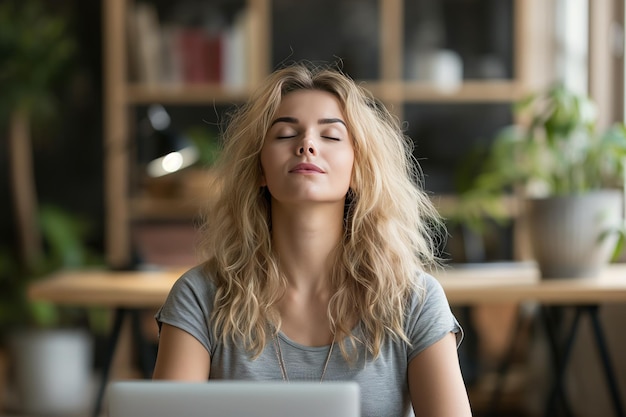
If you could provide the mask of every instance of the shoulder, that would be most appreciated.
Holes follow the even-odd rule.
[[[159,327],[164,323],[174,326],[185,331],[198,339],[209,352],[214,344],[214,339],[210,325],[210,321],[215,295],[215,287],[212,277],[212,273],[202,266],[196,266],[183,273],[176,281],[172,287],[164,303],[155,316]]]
[[[216,291],[216,287],[213,280],[213,273],[201,264],[188,270],[179,277],[173,284],[163,308],[173,308],[181,310],[186,310],[198,305],[201,310],[206,312],[211,310]]]
[[[413,291],[411,292],[410,303],[409,303],[411,310],[419,309],[420,310],[430,305],[443,303],[448,306],[448,302],[443,288],[440,282],[432,275],[426,272],[421,272],[417,274]]]
[[[441,283],[433,276],[428,273],[423,272],[417,277],[415,289],[407,306],[405,327],[405,331],[411,342],[412,346],[411,357],[438,340],[446,334],[452,332],[456,334],[459,344],[462,338],[462,329],[453,314]]]
[[[173,285],[172,290],[183,291],[187,290],[188,291],[205,293],[215,293],[215,286],[213,278],[213,274],[205,265],[197,265],[182,274]]]

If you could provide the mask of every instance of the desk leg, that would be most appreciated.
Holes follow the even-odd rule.
[[[624,417],[625,415],[624,408],[621,401],[620,394],[616,377],[614,373],[608,349],[598,314],[599,306],[589,306],[585,308],[590,317],[595,337],[596,343],[604,369],[605,375],[612,399],[616,415],[620,417]]]
[[[142,374],[145,379],[151,379],[154,368],[154,364],[147,355],[149,347],[142,330],[141,321],[141,316],[142,310],[137,310],[133,309],[128,312],[131,314],[132,322],[133,339],[137,352],[137,358]]]
[[[557,326],[554,324],[547,307],[543,307],[543,316],[546,324],[547,336],[550,342],[555,369],[554,382],[546,407],[545,416],[552,416],[557,396],[561,399],[563,403],[564,409],[567,415],[571,416],[572,412],[567,401],[563,382],[577,331],[579,324],[582,309],[576,308],[573,320],[565,339],[565,343],[562,347],[557,339]]]
[[[105,393],[107,383],[109,378],[109,374],[122,326],[127,310],[122,308],[115,309],[113,327],[110,335],[105,355],[101,378],[100,384],[96,399],[96,403],[93,412],[93,417],[98,417],[101,411],[103,398]]]
[[[133,337],[134,342],[138,351],[138,358],[143,377],[147,379],[151,378],[154,366],[145,355],[147,351],[147,345],[141,329],[140,316],[142,310],[135,309],[117,308],[114,314],[114,321],[112,329],[105,354],[100,384],[96,399],[96,403],[93,412],[93,417],[98,417],[101,411],[104,396],[109,379],[110,370],[125,318],[130,315]]]
[[[589,315],[594,333],[594,337],[600,356],[606,380],[615,411],[615,415],[619,417],[625,416],[616,379],[601,324],[598,315],[599,306],[595,305],[589,306],[575,306],[575,316],[570,326],[563,347],[558,343],[555,329],[547,312],[544,318],[548,327],[548,336],[552,344],[554,360],[557,366],[556,378],[546,410],[546,416],[550,416],[555,404],[556,396],[560,395],[566,406],[566,412],[571,415],[569,408],[566,403],[563,382],[566,370],[575,339],[581,316],[584,312]]]
[[[486,417],[494,416],[499,406],[505,380],[518,348],[520,338],[524,331],[524,330],[528,328],[532,322],[532,317],[530,318],[526,317],[521,306],[519,306],[515,325],[510,335],[506,353],[500,362],[498,366],[496,383],[493,391],[490,397],[489,403],[487,408]]]

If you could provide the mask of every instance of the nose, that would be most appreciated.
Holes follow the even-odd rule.
[[[302,155],[306,154],[317,155],[317,151],[316,147],[314,143],[311,139],[304,139],[300,146],[299,146],[297,151],[298,155]]]

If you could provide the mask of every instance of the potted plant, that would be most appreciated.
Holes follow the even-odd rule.
[[[65,77],[71,74],[75,41],[69,30],[66,18],[46,8],[47,4],[37,1],[25,0],[1,2],[0,8],[0,130],[8,135],[9,167],[17,245],[0,249],[0,347],[9,358],[12,385],[21,401],[14,405],[26,414],[75,414],[81,402],[87,401],[91,368],[91,341],[84,315],[77,310],[32,302],[25,297],[28,284],[57,269],[83,266],[95,261],[85,245],[83,223],[78,217],[57,208],[38,204],[33,159],[33,139],[40,130],[30,128],[45,125],[49,132],[57,116],[56,93]],[[63,378],[69,376],[78,377],[72,381]],[[29,353],[36,357],[25,357]]]
[[[8,347],[11,381],[15,394],[13,407],[26,414],[76,414],[86,412],[92,399],[93,335],[106,325],[105,311],[97,309],[86,311],[82,309],[28,300],[27,289],[30,283],[61,269],[72,269],[103,265],[103,257],[85,245],[87,235],[91,229],[89,222],[81,217],[54,206],[44,205],[39,210],[38,223],[45,246],[42,256],[37,264],[26,269],[16,259],[12,250],[5,248],[0,253],[0,343]]]
[[[39,123],[53,120],[57,108],[55,88],[68,73],[76,45],[72,36],[69,32],[66,19],[45,9],[40,1],[26,0],[21,2],[9,1],[0,4],[0,89],[0,126],[8,135],[9,164],[14,211],[20,249],[19,255],[23,263],[28,264],[34,263],[41,254],[41,237],[37,227],[37,197],[34,176],[31,128],[35,119]]]
[[[616,124],[600,134],[596,130],[596,109],[592,100],[585,95],[576,93],[559,84],[555,84],[544,91],[534,94],[515,104],[514,110],[517,122],[502,129],[496,136],[488,152],[482,168],[461,197],[461,202],[456,211],[458,217],[476,226],[485,218],[503,218],[506,196],[521,196],[521,212],[526,216],[532,253],[544,278],[594,276],[621,248],[624,235],[623,205],[624,165],[626,158],[626,129],[623,124]]]

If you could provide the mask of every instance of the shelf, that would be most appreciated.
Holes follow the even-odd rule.
[[[248,88],[235,88],[214,84],[161,85],[128,84],[127,89],[127,95],[128,103],[133,104],[149,104],[153,103],[170,104],[205,104],[214,102],[221,103],[239,103],[244,101],[250,92]]]
[[[183,197],[179,198],[158,198],[143,196],[131,198],[129,203],[130,205],[131,220],[138,221],[183,221],[196,218],[200,213],[202,206],[199,201],[193,201],[192,199]]]
[[[415,34],[425,16],[422,9],[428,2],[410,2],[406,0],[376,0],[340,2],[332,12],[313,0],[296,5],[268,0],[244,0],[230,3],[236,9],[224,11],[237,29],[232,52],[242,65],[226,65],[220,68],[245,69],[245,77],[153,77],[156,66],[145,63],[161,62],[166,53],[156,46],[164,29],[173,26],[191,28],[204,18],[200,7],[191,21],[180,22],[167,13],[166,3],[149,0],[105,0],[103,6],[105,168],[107,225],[107,257],[111,265],[126,265],[131,253],[130,223],[160,221],[189,221],[197,218],[208,196],[201,192],[186,192],[182,189],[190,184],[187,179],[173,189],[173,196],[148,190],[150,184],[130,182],[139,147],[137,116],[132,114],[140,107],[158,103],[168,107],[172,114],[181,109],[183,125],[190,120],[205,120],[192,114],[199,107],[215,107],[218,113],[225,107],[244,103],[251,93],[279,62],[301,58],[315,61],[317,56],[344,57],[346,72],[416,131],[414,136],[424,141],[430,126],[461,126],[456,131],[448,128],[442,138],[464,137],[463,123],[491,125],[499,122],[487,111],[484,118],[457,119],[431,117],[443,108],[477,107],[483,109],[515,102],[524,96],[537,66],[530,48],[544,40],[523,35],[529,32],[531,18],[546,8],[544,0],[513,0],[498,2],[493,16],[504,14],[505,21],[498,17],[498,30],[511,30],[505,37],[483,49],[472,42],[490,34],[495,23],[475,5],[464,5],[454,1],[445,2],[450,26],[458,30],[449,34],[451,43],[445,48],[455,50],[463,59],[465,80],[454,89],[444,89],[415,79],[429,79],[410,71],[410,64],[415,64]],[[485,53],[500,60],[502,71],[480,71]],[[454,207],[454,200],[441,195],[435,195],[444,210]],[[464,26],[457,22],[474,22],[469,31],[472,39],[465,39]],[[140,14],[143,20],[137,21],[137,5],[149,5]],[[292,12],[311,9],[294,20]],[[143,38],[128,32],[141,27]],[[311,30],[324,34],[311,39]],[[348,13],[346,7],[360,8],[354,13]],[[177,80],[169,84],[159,84],[159,80]],[[186,84],[181,81],[194,79],[199,83]],[[215,6],[225,2],[207,2]],[[483,79],[486,75],[500,78]],[[427,149],[423,142],[420,149]]]
[[[457,195],[449,194],[436,194],[431,195],[431,199],[440,214],[444,218],[457,211],[459,204],[459,198]],[[502,196],[502,201],[506,214],[507,218],[511,218],[511,219],[519,217],[522,213],[522,201],[517,197],[513,195]]]
[[[458,86],[458,88],[450,91],[439,89],[435,86],[428,84],[416,82],[408,82],[403,84],[404,100],[406,102],[508,102],[516,101],[522,97],[525,92],[518,82],[503,80],[501,81],[491,80],[489,81],[467,81]]]
[[[378,98],[384,101],[428,102],[511,102],[520,99],[524,93],[524,89],[516,82],[507,80],[473,81],[467,81],[461,84],[456,88],[449,91],[428,83],[414,81],[402,82],[385,82],[362,80],[356,80],[359,84],[370,91]],[[251,91],[247,88],[233,88],[217,84],[155,85],[129,84],[127,88],[127,94],[128,102],[132,104],[149,104],[157,102],[163,104],[177,104],[240,103],[245,101]]]
[[[130,202],[131,220],[138,220],[181,221],[192,219],[198,216],[202,209],[203,205],[202,201],[192,199],[189,197],[170,198],[143,196],[131,198]],[[435,205],[440,214],[445,217],[454,212],[459,203],[459,197],[454,194],[431,194],[431,199]],[[503,202],[508,215],[513,219],[521,214],[520,200],[513,196],[503,197]]]
[[[210,179],[212,174],[210,170],[199,168],[190,168],[168,176],[155,179],[145,177],[140,191],[129,199],[130,219],[134,221],[180,221],[196,219],[200,214],[203,207],[213,196],[209,187]]]

